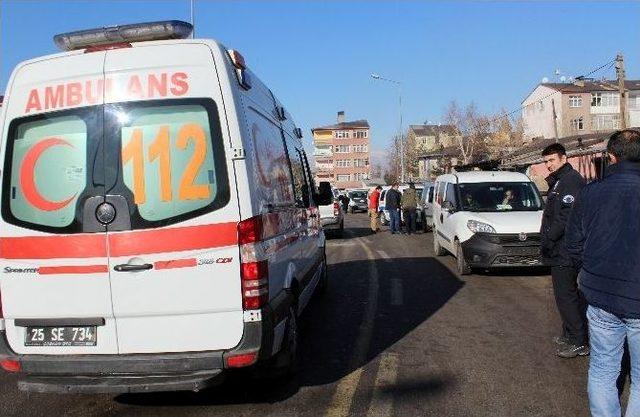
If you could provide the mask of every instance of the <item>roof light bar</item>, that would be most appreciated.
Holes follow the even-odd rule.
[[[81,49],[114,43],[133,42],[173,39],[184,39],[189,37],[193,29],[191,24],[183,21],[173,20],[168,21],[163,21],[115,26],[70,32],[56,35],[53,38],[56,45],[63,51],[68,51]]]

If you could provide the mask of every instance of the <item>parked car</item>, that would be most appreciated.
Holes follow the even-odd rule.
[[[344,233],[344,212],[338,199],[339,195],[339,190],[332,188],[333,201],[329,204],[319,206],[321,224],[325,232],[334,232],[338,237],[342,237]]]
[[[387,212],[385,208],[386,200],[386,195],[387,191],[392,187],[389,186],[384,186],[381,191],[380,196],[379,209],[378,209],[381,214],[380,216],[380,220],[381,224],[385,226],[389,224],[390,219]]]
[[[359,189],[355,190],[348,190],[347,194],[350,200],[349,201],[348,210],[350,213],[361,212],[367,212],[368,210],[367,190],[363,189]]]
[[[434,228],[433,238],[435,255],[441,256],[450,251],[457,259],[457,269],[460,274],[470,273],[473,268],[496,268],[522,266],[541,266],[541,261],[539,232],[542,218],[543,202],[537,187],[526,175],[513,172],[473,171],[442,175],[437,178],[434,186],[435,192],[433,207]]]
[[[189,38],[193,26],[185,22],[167,21],[66,33],[53,39],[66,52],[25,61],[14,69],[7,88],[0,126],[3,159],[0,255],[2,308],[0,316],[0,364],[5,370],[20,373],[19,389],[40,392],[139,392],[199,389],[218,382],[229,369],[256,366],[269,375],[291,374],[297,357],[298,319],[314,293],[327,285],[325,242],[317,207],[333,201],[329,183],[313,184],[301,132],[286,109],[253,72],[240,54],[215,41]]]
[[[418,201],[418,205],[416,209],[416,224],[418,228],[423,228],[422,217],[422,207],[420,201],[422,197],[423,187],[419,186],[415,186]],[[388,211],[381,203],[381,208],[380,211],[384,212],[381,216],[381,224],[385,225],[389,224],[390,220],[390,216]],[[398,190],[402,193],[409,188],[409,185],[399,185]],[[401,210],[401,222],[404,222],[404,215]],[[386,187],[383,191],[386,197],[386,191],[392,187]],[[381,200],[384,201],[382,195],[381,193]]]
[[[422,228],[425,233],[431,231],[433,227],[433,206],[434,186],[434,182],[425,182],[423,185],[423,189],[420,200],[419,204],[420,210],[420,221]]]

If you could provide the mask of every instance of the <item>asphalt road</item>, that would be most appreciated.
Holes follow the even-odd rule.
[[[297,377],[289,383],[277,385],[271,381],[231,378],[222,386],[197,393],[162,393],[131,395],[79,395],[27,394],[16,391],[15,376],[0,372],[0,416],[279,416],[339,417],[344,416],[492,416],[588,416],[586,386],[588,358],[562,359],[555,357],[551,339],[559,329],[549,277],[538,272],[518,271],[506,274],[457,276],[453,257],[433,257],[431,234],[391,235],[387,232],[369,235],[366,214],[347,215],[345,238],[330,240],[327,250],[331,286],[323,298],[314,300],[302,318],[301,366]]]

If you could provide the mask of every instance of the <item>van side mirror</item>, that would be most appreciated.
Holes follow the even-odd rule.
[[[332,193],[331,186],[329,182],[320,182],[319,184],[318,193],[314,196],[314,200],[317,205],[327,205],[332,204],[334,198]]]
[[[447,200],[445,200],[442,204],[442,209],[447,212],[450,213],[456,212],[455,211],[455,207],[451,201]]]

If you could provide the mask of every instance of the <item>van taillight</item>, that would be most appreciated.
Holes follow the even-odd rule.
[[[242,293],[243,305],[244,310],[252,310],[259,309],[265,305],[268,301],[269,294],[268,285],[268,260],[242,263],[241,268]]]
[[[338,202],[334,202],[333,207],[334,213],[334,217],[335,217],[339,216],[340,212],[340,207]]]
[[[257,242],[260,240],[262,233],[262,216],[256,216],[242,221],[238,223],[238,241],[240,245],[248,244]]]
[[[19,361],[11,360],[4,360],[0,361],[0,367],[6,371],[15,373],[20,371],[21,369],[21,365]]]
[[[269,299],[269,294],[268,281],[269,277],[268,266],[268,260],[261,258],[257,246],[262,238],[263,230],[264,226],[262,216],[255,216],[238,223],[238,241],[240,245],[241,261],[241,268],[240,273],[241,277],[243,306],[244,310],[252,310],[259,309],[266,305]]]

